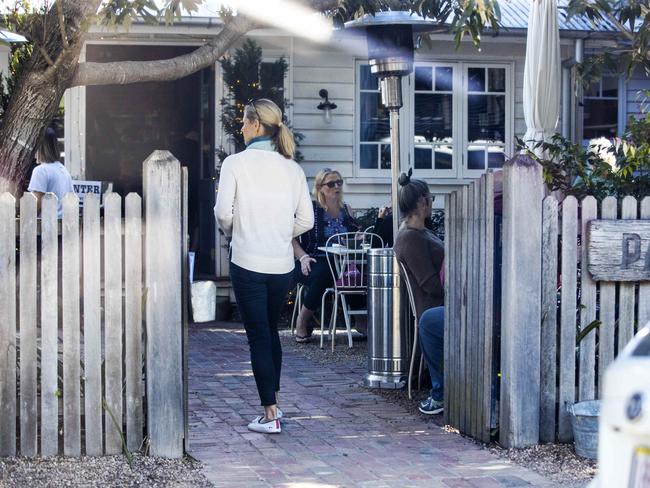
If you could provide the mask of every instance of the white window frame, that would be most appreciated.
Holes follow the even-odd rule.
[[[404,120],[408,122],[408,148],[409,167],[413,167],[413,174],[419,178],[457,178],[462,160],[460,153],[461,148],[459,135],[461,130],[461,119],[459,109],[461,105],[461,97],[459,91],[459,87],[461,87],[461,63],[445,61],[419,61],[414,63],[414,68],[413,72],[409,77],[408,105],[410,106],[408,117],[404,116]],[[414,108],[415,100],[415,94],[420,93],[436,93],[434,89],[432,92],[415,90],[415,67],[429,67],[433,70],[438,67],[451,67],[453,70],[452,93],[453,114],[452,125],[452,168],[448,170],[426,169],[415,169],[415,145],[414,141],[415,133],[415,112]],[[432,160],[432,167],[436,162]]]
[[[469,97],[468,84],[469,80],[468,71],[471,68],[501,68],[505,69],[505,93],[503,93],[506,103],[504,149],[505,156],[504,163],[513,152],[513,111],[514,99],[513,76],[512,77],[513,67],[512,63],[468,62],[462,64],[462,86],[461,90],[462,114],[461,156],[463,161],[461,167],[462,174],[460,176],[467,178],[478,178],[488,170],[486,161],[486,168],[481,170],[472,170],[468,168],[468,117],[466,116],[468,108],[468,95]],[[501,95],[501,92],[490,92],[486,90],[483,94],[488,95]]]
[[[355,148],[354,153],[355,157],[354,174],[358,177],[363,177],[382,178],[391,177],[391,169],[380,169],[381,147],[381,142],[372,143],[378,147],[377,161],[378,165],[378,169],[362,169],[360,164],[361,158],[361,147],[362,143],[361,138],[360,124],[361,104],[361,93],[375,93],[375,91],[366,89],[361,90],[361,79],[360,74],[361,66],[368,66],[368,60],[355,60],[355,114],[354,137]],[[380,95],[379,86],[376,93]],[[405,138],[401,137],[402,142]]]
[[[467,98],[468,68],[505,68],[506,80],[505,98],[506,102],[504,151],[507,159],[514,151],[514,107],[515,103],[514,80],[514,62],[460,62],[445,60],[423,60],[415,62],[413,66],[450,67],[454,69],[453,101],[454,107],[453,132],[453,153],[451,170],[414,170],[414,175],[420,178],[433,179],[463,179],[478,178],[488,170],[469,170],[467,166],[468,160],[467,153],[468,141]],[[402,122],[400,138],[403,171],[414,166],[415,149],[414,144],[414,106],[415,87],[414,72],[403,80],[403,91],[404,107],[400,112]],[[360,66],[367,64],[367,60],[355,60],[355,95],[354,152],[355,158],[354,175],[358,177],[385,178],[390,177],[390,169],[360,169],[360,103],[362,91],[360,87]],[[487,94],[502,94],[495,92],[483,92]]]
[[[593,96],[583,95],[583,106],[585,100],[591,99],[600,100],[617,100],[617,136],[622,136],[627,122],[626,103],[626,94],[627,86],[624,76],[613,73],[602,73],[601,77],[598,79],[599,91],[599,96]],[[617,79],[617,97],[607,96],[602,96],[602,81],[603,76]],[[584,109],[582,112],[582,118],[580,139],[584,147],[587,147],[590,139],[585,138],[584,133]]]

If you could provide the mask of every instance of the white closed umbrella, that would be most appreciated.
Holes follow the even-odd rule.
[[[524,139],[529,148],[533,149],[536,143],[544,140],[548,141],[555,132],[559,118],[561,89],[561,64],[557,6],[557,0],[531,0],[530,4],[524,77],[523,98],[524,116],[527,128]],[[534,153],[541,155],[541,148],[537,148]]]

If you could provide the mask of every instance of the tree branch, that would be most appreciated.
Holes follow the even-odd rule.
[[[56,3],[58,20],[62,41],[64,48],[67,49],[69,48],[69,44],[65,28],[65,20],[63,12],[63,8],[60,1],[57,1]]]
[[[115,84],[121,85],[140,82],[155,81],[168,81],[182,78],[212,65],[227,51],[230,46],[246,32],[260,26],[257,22],[244,16],[237,16],[228,23],[215,39],[211,41],[190,53],[169,59],[143,62],[144,61],[132,61],[101,63],[91,62],[80,63],[70,86],[85,86]]]
[[[634,32],[631,32],[623,25],[610,13],[605,13],[605,18],[613,24],[621,33],[623,35],[630,41],[634,41],[635,35],[634,37]]]

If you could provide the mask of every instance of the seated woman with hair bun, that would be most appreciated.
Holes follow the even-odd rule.
[[[436,414],[443,411],[443,377],[442,372],[444,325],[444,291],[441,273],[444,259],[444,244],[424,223],[431,217],[433,197],[425,180],[411,179],[412,170],[407,174],[402,173],[399,179],[398,201],[404,220],[395,238],[394,251],[398,261],[404,264],[411,284],[419,326],[419,337],[422,351],[431,377],[432,389],[428,398],[419,404],[419,410],[426,414]]]

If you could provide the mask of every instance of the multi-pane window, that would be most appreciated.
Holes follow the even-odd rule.
[[[481,64],[455,62],[416,62],[412,76],[403,85],[404,108],[401,112],[402,167],[413,167],[419,178],[456,178],[475,177],[488,169],[501,168],[505,160],[505,154],[512,149],[512,117],[511,64]],[[361,176],[388,176],[390,167],[390,140],[388,112],[382,107],[377,81],[364,61],[357,64],[357,115],[357,174]]]
[[[467,170],[485,170],[489,168],[501,168],[505,159],[504,154],[506,142],[506,69],[501,67],[468,67],[465,79],[467,94],[466,112],[467,136]]]
[[[429,170],[448,171],[453,169],[454,127],[454,67],[445,65],[426,65],[414,67],[414,102],[413,106],[414,122],[414,157],[413,166],[415,170]]]
[[[390,170],[390,130],[388,113],[381,103],[381,98],[377,79],[370,71],[370,67],[366,64],[360,64],[358,84],[359,88],[359,167],[362,174],[372,172],[376,174],[377,170]]]
[[[617,135],[618,127],[618,110],[619,78],[616,76],[609,76],[605,75],[599,80],[589,86],[584,93],[583,141],[587,142],[591,139],[601,137],[612,138]]]

